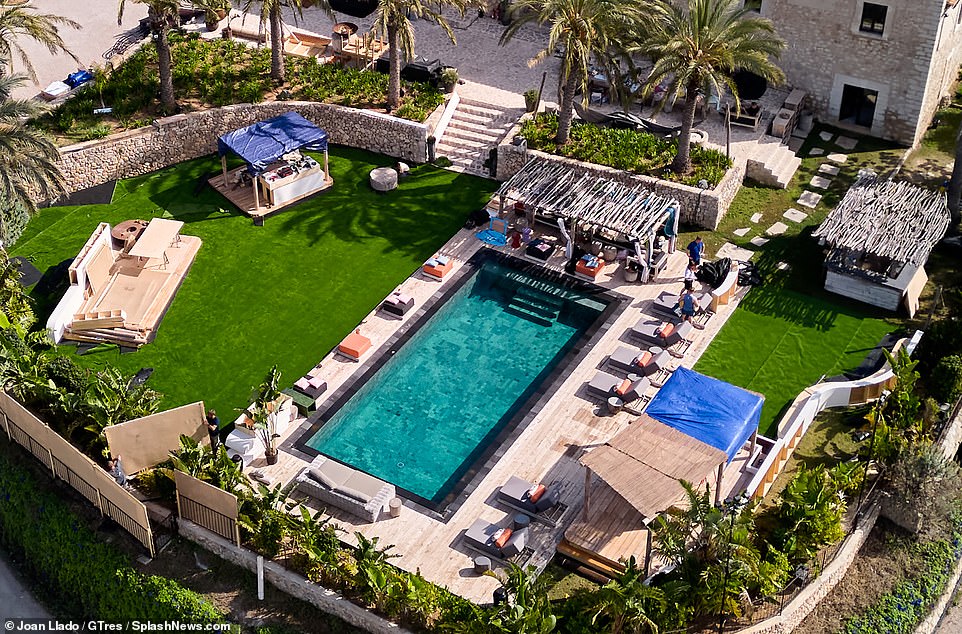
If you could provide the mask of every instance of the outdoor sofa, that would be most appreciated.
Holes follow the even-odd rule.
[[[522,554],[528,542],[528,527],[515,530],[508,528],[502,528],[483,519],[478,519],[465,531],[464,538],[465,545],[488,556],[503,560],[507,560]]]
[[[543,485],[535,485],[517,476],[512,476],[498,489],[497,500],[506,506],[524,513],[550,526],[554,526],[557,522],[546,514],[559,505],[561,491],[560,483],[554,482],[544,487],[540,495],[535,494],[536,500],[532,501],[530,493]]]
[[[303,494],[372,522],[378,520],[385,505],[397,495],[395,487],[363,472],[354,469],[324,456],[318,456],[309,466],[304,468],[295,479],[295,490]]]

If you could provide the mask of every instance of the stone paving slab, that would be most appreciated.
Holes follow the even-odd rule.
[[[850,137],[840,136],[835,140],[835,144],[843,149],[851,151],[855,148],[858,142],[856,139]]]
[[[777,265],[777,269],[780,270],[785,271],[790,270],[791,267],[789,263],[783,261],[779,261]]]
[[[827,142],[831,141],[834,135],[830,132],[826,131],[821,131],[823,132],[820,132],[819,136],[822,140]]]
[[[788,145],[788,149],[795,153],[800,149],[805,139],[792,136],[789,140]]]
[[[827,174],[833,176],[837,175],[841,169],[838,166],[827,163],[825,163],[818,168],[818,172],[823,174]]]
[[[825,154],[825,152],[824,148],[818,147],[812,147],[809,152],[809,156],[820,156],[824,154]]]
[[[729,258],[735,261],[747,261],[751,259],[755,252],[751,250],[739,247],[731,243],[726,242],[718,251],[716,255],[716,259]]]
[[[763,215],[762,213],[755,213],[751,216],[750,221],[753,223],[757,223],[762,219]]]
[[[810,186],[820,189],[827,189],[831,183],[831,179],[816,175],[812,178],[810,182]]]
[[[744,228],[740,228],[733,231],[733,234],[739,237],[745,236],[750,230],[749,226]]]
[[[792,208],[783,213],[783,217],[784,217],[796,223],[800,223],[807,219],[808,215],[805,213],[793,208]]]
[[[773,236],[782,234],[788,229],[788,225],[784,223],[780,222],[776,222],[766,230],[766,234]]]
[[[815,208],[823,196],[809,190],[805,190],[798,199],[798,204],[811,208]]]
[[[756,246],[761,247],[765,245],[770,240],[761,236],[756,236],[750,240],[750,243]]]
[[[848,158],[846,154],[836,153],[828,154],[827,158],[831,161],[838,163],[842,163],[846,162]]]

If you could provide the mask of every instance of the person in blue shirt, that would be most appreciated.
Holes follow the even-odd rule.
[[[698,301],[694,296],[691,289],[685,289],[679,299],[679,308],[680,306],[683,321],[693,321],[694,316],[699,307]]]
[[[701,265],[701,260],[704,249],[704,243],[701,237],[697,236],[693,241],[688,244],[687,249],[691,262],[697,265]]]

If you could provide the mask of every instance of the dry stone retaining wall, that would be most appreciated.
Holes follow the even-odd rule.
[[[504,144],[498,146],[497,180],[507,180],[524,166],[529,156],[534,156],[563,163],[574,171],[593,174],[632,186],[640,183],[657,194],[678,199],[681,205],[680,222],[712,230],[716,229],[721,220],[725,215],[744,178],[744,166],[732,166],[715,188],[703,190],[699,188],[631,173],[605,166],[597,165],[528,149],[524,146]]]
[[[137,176],[215,152],[218,137],[225,133],[289,111],[297,112],[328,132],[330,142],[363,149],[413,162],[425,162],[428,125],[370,111],[314,102],[268,102],[259,104],[239,104],[160,119],[148,127],[120,133],[104,139],[86,142],[61,148],[61,169],[71,192],[114,180]]]
[[[298,599],[308,602],[324,612],[334,615],[363,630],[376,634],[409,634],[409,631],[359,606],[337,593],[315,584],[271,561],[264,560],[264,579],[279,590]],[[181,536],[194,542],[207,550],[236,565],[256,573],[257,555],[251,551],[237,546],[215,534],[181,517],[178,521],[178,532]]]

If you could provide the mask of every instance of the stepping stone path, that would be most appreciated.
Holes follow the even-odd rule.
[[[766,238],[760,236],[756,236],[750,240],[750,243],[756,246],[761,247],[765,245],[769,240]]]
[[[795,209],[791,208],[784,213],[782,216],[794,222],[799,223],[803,222],[808,217],[805,213]]]
[[[777,269],[780,270],[785,271],[790,270],[791,267],[787,262],[781,261],[777,263]]]
[[[835,141],[835,144],[843,149],[851,151],[855,148],[858,142],[857,140],[852,138],[843,136],[839,136]]]
[[[751,250],[739,247],[731,243],[726,242],[718,251],[716,254],[716,259],[729,258],[735,261],[747,261],[751,259],[755,252]]]
[[[817,147],[813,147],[815,148],[811,148],[809,152],[809,156],[819,156],[824,155],[825,151],[823,148]]]
[[[755,213],[751,216],[750,221],[753,223],[757,223],[762,219],[763,215],[762,213]]]
[[[822,195],[808,190],[805,190],[798,200],[798,204],[802,205],[809,208],[815,208],[822,198]]]
[[[838,166],[827,163],[825,163],[818,168],[818,172],[826,175],[834,176],[838,174],[840,169]]]
[[[823,132],[820,132],[819,136],[822,140],[827,142],[831,141],[834,135],[830,132],[826,131],[821,131]]]
[[[788,228],[787,225],[781,222],[776,222],[770,227],[766,230],[766,234],[774,236],[783,234]]]
[[[843,163],[847,161],[847,155],[839,153],[832,153],[827,156],[828,160],[838,163]]]
[[[739,237],[744,237],[750,230],[751,229],[747,227],[745,228],[740,228],[733,231],[733,234]]]
[[[831,179],[816,175],[812,178],[810,182],[810,186],[820,189],[827,189],[831,183]]]

